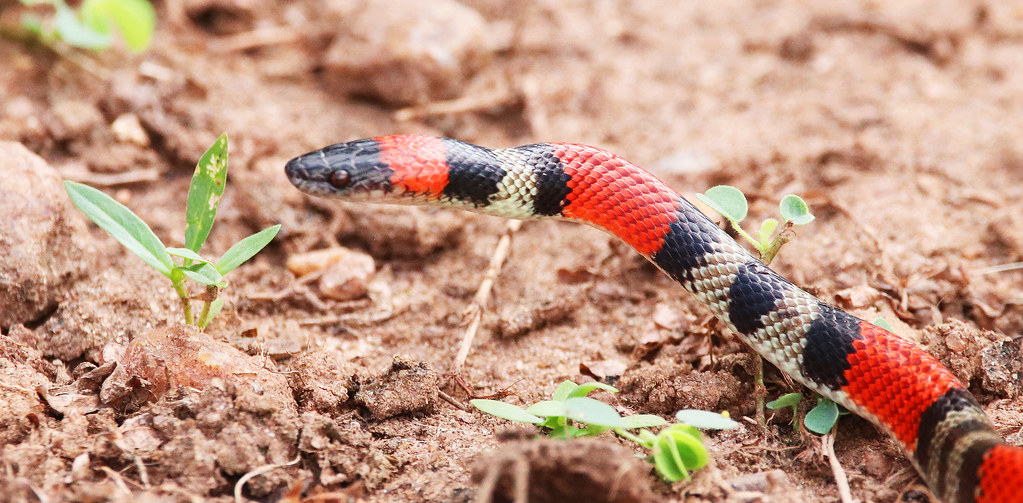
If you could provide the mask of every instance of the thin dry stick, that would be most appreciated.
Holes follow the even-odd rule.
[[[235,503],[240,503],[243,501],[242,492],[243,486],[249,480],[264,473],[280,468],[292,465],[296,463],[302,458],[299,454],[295,459],[284,463],[263,465],[245,474],[239,479],[234,488],[234,497]]]
[[[467,96],[451,100],[432,102],[416,106],[402,108],[396,111],[394,115],[396,120],[401,121],[414,120],[436,115],[471,112],[485,109],[510,102],[516,97],[513,93],[504,87],[484,94]]]
[[[840,498],[843,503],[852,503],[853,501],[846,473],[838,460],[834,450],[834,442],[835,438],[834,429],[822,437],[822,447],[828,459],[836,481],[839,492]]]
[[[507,225],[505,231],[499,240],[482,281],[472,302],[463,314],[463,320],[467,327],[463,336],[461,344],[455,360],[454,374],[460,374],[480,324],[484,308],[490,295],[491,290],[505,260],[509,253],[512,234],[518,231],[522,225],[520,220],[510,220]]]

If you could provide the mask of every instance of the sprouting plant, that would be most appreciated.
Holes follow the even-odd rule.
[[[210,233],[225,186],[228,163],[228,139],[225,133],[204,153],[197,165],[188,192],[186,207],[185,248],[166,247],[145,222],[126,207],[97,189],[71,181],[64,182],[67,193],[74,204],[89,218],[154,269],[170,279],[182,305],[186,323],[196,325],[204,329],[222,308],[223,300],[218,297],[219,290],[227,285],[223,277],[263,249],[277,234],[281,225],[275,225],[247,237],[233,245],[215,263],[197,254]],[[204,302],[198,318],[193,317],[191,297],[185,284],[186,277],[205,286],[206,292],[198,297]]]
[[[790,238],[790,231],[793,225],[806,225],[815,219],[804,200],[798,196],[790,194],[783,197],[779,204],[780,213],[783,220],[779,231],[779,221],[773,218],[769,218],[763,221],[755,238],[746,232],[739,224],[747,217],[748,205],[745,195],[737,188],[725,185],[719,185],[707,190],[705,194],[696,194],[697,198],[725,217],[739,234],[757,248],[765,265],[769,265],[780,249]]]
[[[806,415],[803,419],[803,424],[811,431],[820,435],[826,434],[832,430],[836,424],[840,412],[836,403],[826,397],[818,396],[817,403]],[[803,398],[802,393],[788,393],[773,401],[767,403],[767,407],[773,410],[789,407],[793,410],[793,423],[798,432],[799,427],[798,418],[798,412],[799,404]]]
[[[668,426],[656,434],[647,429],[666,425],[667,421],[657,415],[643,414],[623,417],[610,405],[587,396],[591,392],[598,389],[614,393],[619,390],[601,383],[588,383],[580,385],[567,380],[558,385],[551,400],[538,402],[525,409],[500,401],[484,399],[470,400],[472,405],[483,412],[512,421],[534,424],[546,430],[550,437],[563,439],[596,435],[609,430],[624,438],[632,441],[651,451],[650,460],[664,479],[673,482],[688,478],[689,471],[701,468],[707,464],[708,456],[698,429],[727,429],[736,427],[737,423],[720,414],[703,411],[680,411],[677,419],[690,424],[677,423]],[[635,434],[627,430],[638,430]]]
[[[25,5],[47,4],[54,8],[55,13],[52,19],[43,20],[27,13],[21,21],[24,27],[38,36],[45,43],[50,44],[57,40],[62,40],[72,46],[86,49],[101,50],[110,47],[114,40],[113,34],[115,30],[120,33],[129,49],[135,52],[141,52],[147,48],[154,32],[156,15],[154,9],[148,0],[84,0],[76,11],[63,0],[20,0]]]

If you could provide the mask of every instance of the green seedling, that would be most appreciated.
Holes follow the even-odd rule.
[[[873,320],[873,324],[890,332],[894,332],[894,328],[884,317],[878,317]]]
[[[836,403],[829,399],[819,395],[817,403],[804,417],[803,422],[807,429],[817,434],[824,435],[831,431],[836,425],[840,412]],[[767,403],[767,407],[773,410],[789,407],[793,410],[793,423],[798,431],[799,426],[798,419],[798,406],[804,396],[800,393],[789,393]]]
[[[155,28],[155,11],[148,0],[84,0],[76,11],[63,0],[21,0],[22,4],[31,6],[43,4],[52,6],[55,11],[53,18],[44,20],[27,13],[22,20],[23,27],[38,36],[44,43],[51,44],[57,40],[61,40],[72,46],[85,49],[102,50],[111,46],[114,41],[114,31],[120,33],[128,48],[134,52],[142,52],[148,47]]]
[[[219,290],[227,285],[223,277],[263,249],[276,235],[281,225],[270,227],[245,238],[232,246],[216,262],[202,257],[198,252],[210,233],[225,186],[228,156],[228,139],[225,133],[201,157],[191,181],[186,204],[185,248],[166,247],[145,222],[126,207],[97,189],[71,181],[64,181],[65,188],[72,202],[89,218],[154,269],[170,279],[182,305],[186,323],[196,325],[204,329],[219,312],[224,302],[218,296]],[[204,305],[197,319],[193,315],[190,295],[185,284],[186,278],[205,286],[206,292],[200,297]]]
[[[773,218],[769,218],[763,221],[755,237],[746,232],[739,224],[747,217],[748,205],[745,195],[737,188],[725,185],[711,187],[705,194],[696,194],[697,198],[726,218],[734,229],[758,250],[765,265],[769,265],[780,249],[790,238],[790,229],[795,225],[805,225],[814,220],[805,201],[798,196],[790,194],[783,197],[778,206],[783,222],[779,226],[779,221]]]
[[[618,389],[601,383],[588,383],[580,385],[565,380],[555,390],[551,399],[536,403],[525,409],[496,400],[478,399],[469,401],[473,406],[486,413],[509,420],[534,424],[544,429],[550,437],[564,439],[596,435],[609,430],[648,449],[652,453],[648,458],[663,478],[671,482],[687,479],[689,471],[701,468],[707,464],[708,456],[697,427],[707,429],[726,429],[736,427],[737,423],[719,414],[703,411],[679,411],[679,421],[693,421],[693,425],[679,423],[668,426],[656,434],[647,429],[667,425],[667,421],[657,415],[643,414],[623,417],[610,405],[587,396],[596,389],[616,393]],[[638,430],[635,434],[628,430]]]

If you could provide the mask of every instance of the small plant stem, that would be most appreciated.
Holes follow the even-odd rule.
[[[614,432],[621,437],[634,442],[644,447],[649,448],[653,446],[645,442],[639,437],[623,429],[619,428],[615,428]]]
[[[783,245],[790,241],[794,236],[794,231],[792,230],[794,225],[791,221],[786,221],[783,225],[782,229],[766,248],[761,251],[761,260],[765,265],[769,265]]]
[[[763,258],[764,250],[761,245],[757,239],[755,239],[742,228],[739,223],[733,220],[729,220],[732,227],[745,239],[754,245],[761,253],[761,255]]]
[[[218,288],[214,285],[207,285],[205,294],[203,299],[204,303],[199,316],[199,320],[198,324],[199,328],[204,330],[209,322],[209,317],[211,305],[218,295]]]
[[[756,411],[755,412],[757,423],[762,427],[766,428],[765,399],[767,392],[764,383],[764,362],[762,357],[758,354],[754,353],[756,364],[754,391]]]
[[[182,304],[186,324],[193,325],[194,321],[189,296],[184,284],[184,277],[179,273],[171,278],[173,286]]]

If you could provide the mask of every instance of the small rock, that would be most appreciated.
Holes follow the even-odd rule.
[[[4,224],[0,226],[0,291],[0,330],[6,331],[13,324],[20,323],[32,326],[56,306],[69,283],[81,273],[82,266],[77,259],[82,256],[82,250],[75,236],[77,229],[71,218],[71,204],[63,189],[59,174],[44,161],[21,145],[13,142],[0,142],[0,215],[4,215]]]
[[[74,100],[59,100],[51,105],[52,120],[48,125],[54,140],[63,141],[88,136],[90,132],[99,127],[103,122],[103,116],[95,104],[86,101]]]
[[[404,105],[453,98],[459,94],[473,72],[489,58],[491,50],[487,41],[488,30],[486,22],[478,12],[452,0],[434,0],[427,2],[417,0],[367,1],[345,24],[346,30],[338,36],[326,53],[324,62],[328,83],[344,94],[369,95],[389,103]]]
[[[325,297],[341,301],[353,299],[367,295],[369,283],[375,272],[375,262],[370,255],[346,248],[337,247],[293,255],[287,259],[287,266],[290,271],[300,277],[313,273],[321,273],[318,284],[320,294]]]
[[[141,147],[148,147],[150,143],[149,136],[143,128],[137,115],[130,113],[126,113],[117,117],[111,125],[111,132],[116,140],[123,143],[131,143]]]
[[[353,400],[367,408],[376,419],[384,419],[402,414],[415,413],[431,413],[434,409],[438,396],[439,376],[424,363],[396,356],[389,370],[382,375],[363,381]]]
[[[254,358],[228,344],[214,339],[207,334],[190,325],[180,325],[155,330],[133,340],[121,362],[129,375],[141,378],[150,384],[154,398],[158,398],[174,387],[180,386],[203,390],[213,379],[217,378],[273,400],[279,408],[296,411],[295,403],[285,377],[277,371],[271,360]]]

